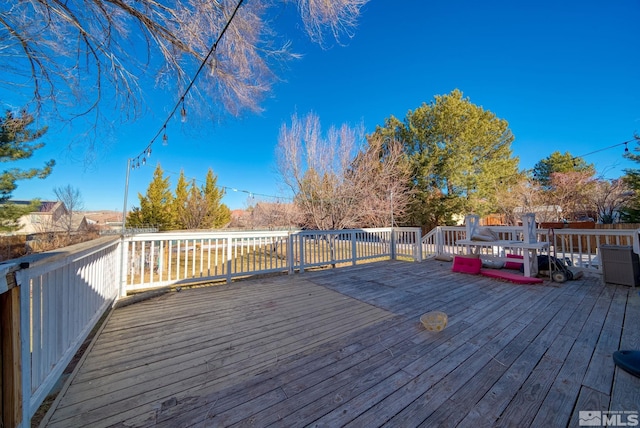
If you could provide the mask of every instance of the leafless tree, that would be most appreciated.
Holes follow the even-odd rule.
[[[258,202],[253,208],[251,212],[251,222],[253,227],[258,228],[267,228],[271,229],[282,228],[288,228],[297,227],[299,222],[298,218],[299,216],[298,211],[295,205],[291,203],[269,202]]]
[[[69,185],[54,188],[53,191],[58,201],[62,202],[66,210],[64,214],[58,220],[59,225],[66,234],[68,238],[73,230],[74,232],[74,214],[76,214],[84,209],[84,202],[80,190]]]
[[[15,95],[20,93],[26,106],[29,101],[39,107],[46,105],[61,117],[70,109],[73,117],[99,113],[99,107],[105,102],[115,102],[126,116],[137,112],[141,104],[144,81],[151,80],[174,93],[176,104],[198,69],[204,71],[184,101],[191,112],[204,108],[210,113],[229,112],[235,114],[245,110],[259,110],[262,97],[269,91],[274,78],[274,69],[281,61],[297,56],[268,19],[272,9],[297,5],[305,29],[313,40],[324,41],[327,33],[339,39],[351,35],[361,8],[369,0],[282,0],[278,1],[208,0],[103,0],[85,1],[23,0],[0,2],[0,60],[5,76],[0,85],[8,86]]]
[[[546,198],[539,181],[526,177],[525,173],[517,176],[495,183],[496,205],[494,210],[504,216],[505,223],[509,225],[517,225],[521,219],[522,215],[526,213],[535,213],[537,222],[551,222],[558,221],[558,212],[553,206],[553,201],[547,197]]]
[[[595,184],[592,171],[571,171],[563,173],[552,173],[550,176],[550,190],[544,192],[544,195],[549,205],[557,205],[562,207],[563,216],[569,220],[576,220],[581,216],[593,211],[593,206],[591,203],[591,197]]]
[[[195,178],[191,184],[188,196],[185,202],[185,209],[180,211],[179,215],[179,219],[186,229],[199,229],[204,228],[207,224],[207,215],[209,211],[209,202],[201,190],[196,184]]]
[[[302,225],[313,229],[338,229],[390,225],[393,212],[400,218],[407,207],[409,196],[407,189],[408,169],[403,161],[402,148],[396,141],[384,141],[372,136],[366,144],[362,127],[353,128],[345,124],[338,128],[333,126],[323,135],[318,115],[311,113],[302,118],[293,114],[290,126],[285,124],[281,128],[277,150],[278,169],[284,184],[292,190],[302,218]]]
[[[347,176],[347,186],[351,195],[356,195],[359,202],[360,210],[358,221],[361,227],[372,227],[395,226],[406,216],[412,194],[408,185],[408,181],[410,174],[409,164],[405,161],[405,154],[401,144],[394,140],[386,140],[375,134],[367,138],[368,143],[356,156],[352,163]]]
[[[604,179],[600,179],[596,181],[593,191],[590,196],[591,201],[598,216],[598,221],[607,224],[614,223],[619,220],[619,211],[627,202],[631,200],[634,194],[622,178],[610,180]]]

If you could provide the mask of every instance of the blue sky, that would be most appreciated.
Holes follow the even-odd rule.
[[[190,117],[184,125],[175,119],[168,126],[169,145],[156,141],[147,165],[130,173],[128,208],[139,205],[137,194],[145,192],[158,161],[174,186],[181,169],[186,176],[203,180],[210,167],[217,176],[219,185],[228,187],[224,202],[233,209],[246,207],[249,202],[291,196],[281,186],[275,170],[274,154],[280,126],[294,114],[317,113],[325,129],[332,125],[363,123],[368,133],[391,115],[402,118],[411,110],[457,88],[474,103],[508,121],[515,138],[512,149],[524,170],[557,150],[579,156],[630,140],[640,129],[640,40],[637,31],[640,9],[639,0],[597,1],[479,2],[475,1],[373,0],[365,6],[354,37],[341,46],[323,49],[307,41],[301,32],[289,27],[286,32],[292,35],[293,50],[305,56],[287,65],[259,115],[248,113],[239,118],[225,117],[213,123]],[[127,158],[136,156],[147,146],[174,106],[175,95],[153,92],[145,98],[149,112],[139,121],[116,126],[112,132],[98,137],[95,162],[87,164],[77,147],[69,149],[68,144],[77,128],[56,129],[54,124],[44,140],[48,145],[29,161],[29,166],[37,166],[46,159],[55,158],[58,164],[48,179],[19,182],[14,199],[53,199],[53,187],[71,185],[81,191],[86,210],[123,210]],[[623,158],[623,145],[584,157],[587,162],[595,164],[598,173],[610,178],[619,177],[624,169],[640,166]]]

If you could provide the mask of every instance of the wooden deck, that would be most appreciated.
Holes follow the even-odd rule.
[[[640,349],[640,298],[637,288],[604,284],[595,276],[562,284],[517,285],[481,277],[450,273],[451,263],[429,261],[420,263],[383,262],[353,267],[239,282],[234,284],[175,292],[114,310],[44,420],[47,427],[104,426],[293,426],[451,426],[470,427],[493,426],[578,426],[578,411],[640,411],[640,380],[615,367],[610,354],[617,349]],[[439,309],[449,314],[449,326],[439,334],[426,331],[418,323],[421,313]]]

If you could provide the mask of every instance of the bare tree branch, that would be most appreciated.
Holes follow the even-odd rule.
[[[152,78],[156,84],[173,91],[177,102],[194,72],[202,63],[238,4],[238,0],[141,0],[133,2],[122,0],[24,0],[17,2],[3,2],[0,6],[0,63],[9,77],[3,84],[22,97],[20,106],[32,102],[38,107],[45,107],[59,117],[70,119],[96,111],[106,102],[112,109],[112,102],[125,118],[139,113],[147,79]],[[259,0],[243,3],[213,55],[205,62],[207,72],[200,78],[197,86],[186,98],[190,112],[203,115],[227,113],[237,115],[245,111],[259,111],[261,102],[275,80],[273,69],[279,62],[297,57],[289,51],[289,45],[272,27],[268,19],[270,9],[288,4],[287,0],[274,1]],[[314,40],[323,41],[325,31],[337,38],[352,32],[361,8],[369,0],[296,0],[306,30]]]
[[[319,118],[312,113],[301,119],[296,115],[292,116],[291,125],[282,125],[277,150],[278,169],[283,181],[295,194],[295,202],[302,216],[302,225],[313,229],[338,229],[390,225],[393,212],[399,219],[405,214],[409,199],[407,187],[409,172],[400,143],[393,141],[385,142],[370,136],[367,146],[363,144],[364,140],[362,127],[354,128],[344,125],[339,128],[331,127],[325,137],[322,133]]]

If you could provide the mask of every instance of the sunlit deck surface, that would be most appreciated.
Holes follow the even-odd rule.
[[[383,425],[402,427],[423,426],[530,426],[543,427],[578,426],[578,411],[640,411],[640,380],[614,366],[611,354],[618,349],[640,349],[640,299],[637,288],[604,284],[598,276],[560,284],[520,285],[450,271],[452,264],[434,261],[417,263],[389,261],[336,269],[242,281],[229,285],[182,290],[114,310],[60,395],[46,425],[51,427],[152,426],[340,426],[369,427]],[[426,332],[419,322],[420,314],[437,309],[449,313],[449,326],[440,333]]]

